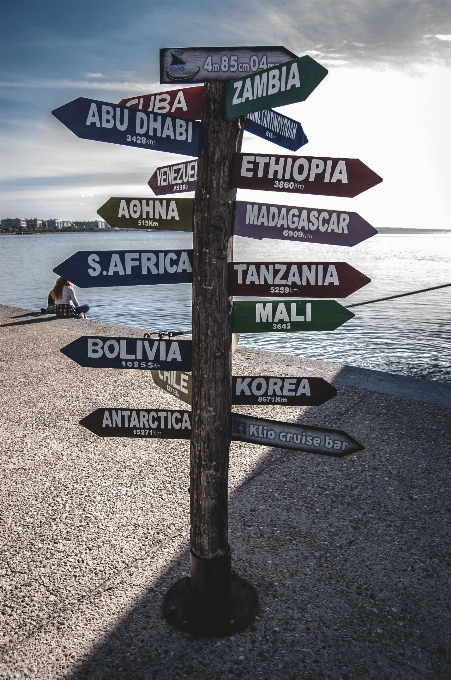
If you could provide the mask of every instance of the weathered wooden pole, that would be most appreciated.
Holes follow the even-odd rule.
[[[243,119],[224,120],[224,102],[225,82],[207,81],[204,88],[203,121],[206,127],[204,156],[198,160],[198,175],[194,202],[192,331],[193,347],[192,370],[193,385],[192,404],[192,432],[190,465],[191,521],[190,544],[190,577],[177,582],[166,594],[164,611],[169,621],[181,629],[201,635],[218,635],[229,634],[251,622],[259,604],[252,585],[231,573],[231,555],[228,540],[228,474],[231,431],[232,375],[231,343],[232,339],[232,301],[228,292],[228,262],[233,260],[233,224],[236,190],[230,188],[233,153],[240,151],[243,132]]]

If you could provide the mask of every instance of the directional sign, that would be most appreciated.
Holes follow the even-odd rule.
[[[234,235],[257,239],[267,238],[288,241],[296,241],[346,246],[353,246],[378,233],[373,227],[356,213],[329,209],[316,209],[294,206],[236,201],[235,208]]]
[[[163,166],[156,169],[156,170],[148,182],[149,186],[156,195],[164,195],[183,192],[194,191],[196,187],[197,173],[197,160],[193,160],[167,166]]]
[[[270,263],[264,262],[244,263],[234,262],[229,264],[229,293],[233,296],[272,296],[283,295],[291,297],[344,298],[368,284],[371,280],[348,264],[343,262],[324,263],[318,262],[296,262]]]
[[[117,408],[109,409],[99,408],[81,420],[79,423],[95,434],[102,437],[124,437],[178,439],[191,439],[191,411],[181,410],[146,409],[121,409]]]
[[[231,47],[167,48],[160,49],[160,83],[178,83],[203,82],[210,79],[219,80],[229,80],[238,77],[244,73],[250,73],[297,58],[295,54],[281,46],[260,46],[256,47]]]
[[[189,404],[192,404],[192,378],[191,374],[178,371],[152,371],[151,373],[154,383],[170,394]]]
[[[297,450],[319,454],[340,457],[360,451],[364,449],[362,445],[343,431],[291,423],[282,423],[278,421],[262,419],[244,415],[232,414],[232,440],[241,441],[280,448]]]
[[[309,56],[304,56],[281,65],[266,69],[250,75],[243,75],[227,84],[225,95],[225,118],[227,119],[244,115],[254,112],[303,101],[307,98],[325,77],[329,71]]]
[[[321,405],[337,394],[337,390],[322,378],[308,377],[285,377],[263,376],[242,376],[233,378],[232,403],[236,405],[251,405],[272,404],[286,406]]]
[[[203,91],[203,86],[195,86],[197,87],[175,89],[168,91],[143,95],[123,99],[118,103],[124,106],[136,108],[151,112],[172,115],[182,118],[187,118],[193,120],[200,120],[202,115]]]
[[[144,339],[113,337],[94,337],[82,336],[60,350],[64,354],[81,366],[98,368],[135,369],[143,370],[154,369],[191,371],[191,358],[192,340],[148,340]]]
[[[192,231],[193,227],[193,199],[183,198],[171,199],[125,198],[112,197],[96,211],[110,226],[120,228]]]
[[[234,155],[231,186],[235,188],[264,190],[268,191],[353,197],[382,182],[382,178],[375,173],[358,159],[320,158],[292,156],[244,154],[240,153]]]
[[[234,301],[233,306],[234,317],[233,328],[234,332],[245,333],[280,332],[315,331],[330,331],[334,330],[352,318],[354,314],[334,300],[320,300],[314,301],[255,300],[251,301]]]
[[[248,114],[245,119],[245,130],[282,147],[295,151],[309,142],[300,123],[271,109],[270,109]]]
[[[52,111],[53,115],[77,136],[83,139],[112,143],[197,157],[200,155],[201,137],[201,122],[150,112],[145,112],[137,109],[80,97]]]
[[[156,251],[79,251],[53,269],[55,273],[71,281],[80,288],[95,287],[127,286],[188,283],[192,282],[192,250]]]

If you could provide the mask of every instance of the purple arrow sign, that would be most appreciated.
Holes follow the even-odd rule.
[[[241,201],[236,201],[234,235],[257,239],[265,238],[292,241],[297,241],[345,246],[353,246],[378,233],[373,227],[355,212],[306,208],[304,207]]]
[[[166,166],[158,167],[147,183],[155,195],[164,195],[176,193],[183,193],[195,190],[197,177],[197,159]]]

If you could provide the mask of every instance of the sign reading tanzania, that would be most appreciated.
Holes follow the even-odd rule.
[[[193,225],[193,199],[183,198],[168,199],[124,198],[112,197],[96,211],[110,226],[120,228],[145,229],[185,231],[192,231]]]

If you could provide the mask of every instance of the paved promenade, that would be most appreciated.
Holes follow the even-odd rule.
[[[189,441],[100,438],[77,424],[80,419],[99,407],[186,408],[184,404],[157,388],[147,372],[81,368],[58,351],[80,335],[142,335],[144,331],[85,320],[60,319],[0,305],[1,345],[1,537],[0,678],[83,680],[217,680],[241,678],[248,680],[448,680],[451,676],[450,645],[451,617],[450,605],[451,545],[450,521],[451,385],[421,381],[239,347],[234,356],[234,374],[319,375],[337,385],[338,396],[320,407],[300,408],[276,406],[234,407],[240,413],[344,430],[366,446],[365,451],[340,459],[234,442],[230,453],[230,540],[234,570],[254,584],[260,596],[260,610],[253,625],[229,639],[198,639],[170,628],[160,614],[164,593],[173,582],[189,572]]]

